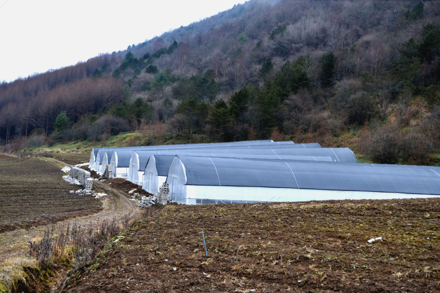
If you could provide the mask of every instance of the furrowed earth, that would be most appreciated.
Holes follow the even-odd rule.
[[[440,292],[440,229],[440,198],[426,199],[368,201],[337,201],[236,205],[212,205],[194,206],[168,205],[150,217],[139,221],[135,225],[109,244],[91,265],[71,273],[63,292],[295,292]],[[202,231],[205,235],[208,257],[205,252]],[[379,237],[383,239],[368,243],[370,239]]]
[[[62,257],[63,263],[57,264],[55,259],[50,260],[50,268],[44,265],[39,264],[37,260],[29,255],[30,242],[38,243],[50,229],[55,233],[51,236],[58,237],[61,232],[77,226],[81,233],[86,230],[91,233],[98,233],[98,229],[118,229],[125,226],[133,219],[140,219],[143,213],[134,202],[130,201],[128,195],[98,181],[94,182],[94,191],[109,195],[96,200],[93,196],[80,195],[69,191],[81,188],[64,182],[61,177],[64,173],[59,170],[66,164],[46,156],[18,158],[6,155],[0,155],[0,292],[47,292],[56,288],[56,283],[64,281],[65,272],[72,267],[75,261]],[[101,239],[94,239],[94,244],[99,247]],[[77,159],[72,155],[72,163],[78,163]],[[67,254],[71,248],[67,246],[63,248]],[[121,184],[127,188],[126,184]]]
[[[77,191],[80,187],[68,184],[61,179],[62,173],[59,167],[46,161],[50,158],[16,158],[3,155],[0,155],[0,233],[17,229],[50,224],[69,218],[97,213],[102,209],[102,205],[100,201],[90,196],[80,196],[70,193],[71,190]]]

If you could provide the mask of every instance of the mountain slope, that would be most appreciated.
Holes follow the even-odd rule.
[[[13,87],[14,83],[0,86],[0,135],[5,142],[19,135],[28,135],[32,129],[41,128],[52,137],[52,141],[76,139],[101,139],[122,131],[148,128],[148,124],[159,121],[167,126],[167,131],[171,137],[182,140],[233,140],[275,137],[299,140],[317,140],[325,145],[352,144],[375,161],[398,162],[427,162],[427,156],[440,141],[434,127],[440,124],[440,111],[437,107],[440,101],[440,42],[439,37],[440,9],[434,1],[305,1],[293,0],[275,1],[251,0],[228,11],[167,33],[141,44],[130,46],[127,50],[98,58],[99,62],[76,81],[66,83],[66,79],[58,79],[55,86],[45,87],[45,95],[38,100],[36,92],[25,93],[22,88],[31,89],[31,84],[49,84],[38,81],[39,75],[20,82],[25,86]],[[55,119],[61,111],[66,111],[71,127],[53,132]],[[93,106],[83,103],[70,103],[62,97],[74,92],[74,98],[89,96]],[[21,114],[19,119],[13,119],[27,101],[29,114]],[[92,90],[94,82],[101,90]],[[89,92],[81,92],[89,87]]]

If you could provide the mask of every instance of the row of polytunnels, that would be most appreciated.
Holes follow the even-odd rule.
[[[110,148],[96,148],[91,151],[90,168],[100,174],[106,174],[111,178],[123,178],[140,186],[149,193],[156,194],[165,182],[170,186],[168,200],[186,204],[210,204],[272,202],[289,202],[321,200],[368,199],[420,198],[440,196],[440,167],[400,165],[393,165],[358,163],[355,154],[348,148],[322,148],[318,143],[296,144],[292,141],[284,142],[274,142],[270,140],[224,143],[171,145]]]

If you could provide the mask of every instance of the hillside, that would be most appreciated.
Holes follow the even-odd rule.
[[[440,140],[437,129],[440,124],[440,8],[435,1],[346,1],[252,0],[219,14],[137,45],[129,46],[126,50],[98,57],[78,65],[0,85],[0,137],[7,150],[78,140],[103,141],[121,132],[136,131],[146,135],[135,138],[130,144],[146,144],[182,141],[223,141],[272,138],[293,140],[297,142],[318,141],[324,146],[350,146],[374,162],[433,164]]]

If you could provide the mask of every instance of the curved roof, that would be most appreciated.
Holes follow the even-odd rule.
[[[168,173],[171,165],[175,157],[176,156],[170,155],[152,155],[148,161],[147,165],[151,162],[153,158],[155,159],[157,172],[159,176],[167,176]]]
[[[322,190],[381,192],[394,193],[423,194],[440,195],[440,167],[398,166],[363,164],[342,164],[316,163],[283,162],[243,160],[206,157],[197,157],[177,156],[176,159],[181,161],[186,171],[187,185],[222,186],[265,187]],[[172,176],[172,169],[168,175]]]
[[[288,156],[278,157],[274,155],[268,157],[268,156],[251,155],[233,154],[228,155],[230,156],[225,155],[225,157],[218,157],[221,158],[228,158],[240,160],[249,160],[270,162],[278,162],[282,161],[295,162],[302,162],[306,161],[313,162],[322,161],[330,163],[335,163],[331,157],[310,157]],[[173,161],[176,156],[172,155],[152,155],[148,161],[147,166],[150,162],[152,157],[155,157],[157,171],[159,176],[167,176],[171,165]],[[212,157],[210,156],[199,155],[195,153],[189,156],[202,157]]]
[[[227,158],[249,159],[272,160],[281,160],[304,161],[320,161],[333,162],[337,161],[330,156],[322,155],[309,156],[299,155],[277,155],[270,149],[265,149],[263,154],[254,154],[247,149],[229,149],[223,152],[224,148],[219,150],[214,148],[209,150],[195,150],[153,151],[138,151],[134,152],[138,155],[139,161],[139,171],[144,170],[147,164],[149,159],[152,155],[159,156],[173,156],[180,154],[186,156],[220,157]]]
[[[243,149],[243,154],[252,155],[275,155],[279,156],[283,155],[294,156],[328,156],[332,158],[335,162],[342,163],[357,163],[357,160],[353,152],[348,148],[293,148],[273,147],[266,149],[265,148],[259,149]],[[215,154],[215,156],[220,157],[224,154],[239,153],[235,150],[227,149],[204,150],[202,149],[197,151],[198,154],[207,153]],[[188,150],[179,150],[178,155],[185,155],[189,153],[195,153]]]
[[[114,167],[123,167],[127,168],[130,166],[130,162],[133,152],[134,151],[126,150],[113,150],[112,153],[112,161],[114,161],[113,159],[115,156],[116,153],[117,155],[117,162],[115,159],[116,164],[118,165]]]
[[[256,154],[248,154],[248,152],[231,152],[227,153],[217,153],[213,152],[209,153],[198,152],[198,153],[194,152],[190,152],[181,154],[185,156],[206,157],[231,158],[240,159],[266,160],[281,160],[302,161],[307,161],[314,162],[318,161],[327,162],[335,162],[332,157],[328,156],[306,156],[284,155],[277,155],[272,152],[264,155]]]
[[[139,159],[138,171],[144,171],[149,160],[152,155],[167,155],[175,157],[176,151],[160,151],[156,150],[158,151],[137,151],[135,152],[137,155]]]
[[[110,163],[111,161],[113,150],[107,149],[101,149],[100,151],[99,149],[98,156],[100,160],[98,163],[98,165],[102,165],[103,161],[102,161],[104,157],[104,154],[107,154],[108,162],[106,163]]]
[[[296,148],[300,149],[305,148],[322,148],[320,144],[318,143],[309,143],[299,144],[285,143],[281,142],[279,143],[264,144],[252,145],[237,145],[226,147],[218,146],[210,148],[197,148],[200,149],[204,149],[208,150],[215,149],[260,149],[281,148]],[[181,149],[184,150],[186,149]]]
[[[242,141],[236,142],[214,143],[186,144],[167,145],[147,146],[120,147],[114,148],[93,148],[91,152],[90,161],[91,162],[96,160],[97,155],[100,150],[122,150],[139,151],[164,150],[187,149],[205,148],[220,147],[242,147],[248,145],[290,145],[295,143],[292,141],[278,142],[274,142],[271,140],[258,140],[254,141]]]

